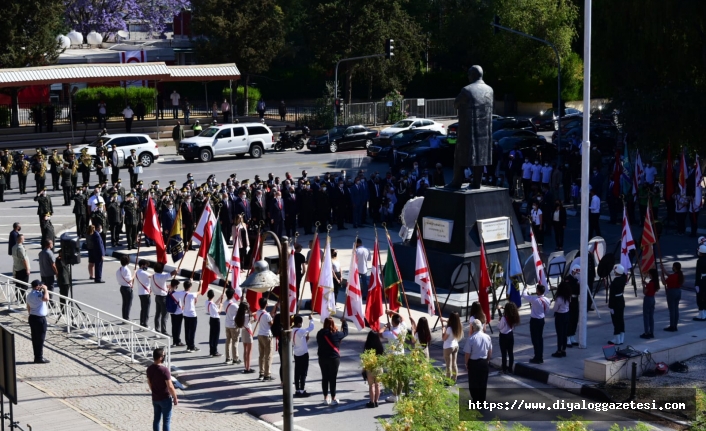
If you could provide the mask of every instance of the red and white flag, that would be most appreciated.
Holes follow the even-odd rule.
[[[624,206],[622,227],[621,246],[621,254],[620,263],[626,271],[630,270],[632,268],[632,264],[629,256],[629,252],[636,249],[636,248],[631,232],[627,216],[627,212]]]
[[[230,261],[230,265],[232,269],[232,287],[236,293],[234,295],[235,301],[240,301],[242,296],[242,289],[240,286],[240,272],[241,268],[240,251],[239,249],[240,245],[240,239],[239,230],[237,230],[233,244],[233,249]]]
[[[360,289],[359,278],[359,274],[357,264],[355,243],[354,242],[348,276],[348,281],[346,293],[346,298],[345,317],[353,322],[359,331],[365,327],[362,299],[362,293]]]
[[[156,212],[153,201],[150,197],[147,205],[143,227],[143,234],[153,241],[154,241],[156,247],[157,259],[158,263],[167,263],[167,254],[161,227]]]
[[[333,275],[331,257],[330,236],[327,236],[326,245],[324,252],[324,258],[322,264],[317,287],[318,287],[318,292],[321,293],[317,300],[320,304],[320,309],[321,323],[329,316],[335,315],[336,311],[336,304],[333,286]]]
[[[546,287],[547,285],[547,281],[546,274],[541,258],[539,254],[538,247],[536,242],[535,237],[531,229],[530,230],[531,242],[533,257],[534,262],[535,266],[536,277],[538,284],[541,284]]]
[[[680,165],[679,176],[678,180],[680,188],[680,194],[685,197],[686,193],[686,180],[688,176],[688,172],[684,150],[682,153],[680,161]]]
[[[651,199],[648,199],[648,203],[642,235],[641,242],[642,257],[640,264],[640,268],[643,274],[647,273],[651,268],[656,268],[654,252],[653,246],[656,242],[656,237],[653,226],[652,220]]]
[[[368,299],[365,312],[365,317],[371,330],[378,331],[380,328],[380,319],[383,315],[383,287],[381,277],[381,267],[378,242],[376,236],[373,254],[373,259],[369,284]]]
[[[430,272],[426,262],[426,258],[421,237],[419,236],[421,232],[419,232],[418,235],[415,270],[415,277],[414,281],[420,286],[421,303],[427,305],[429,315],[435,315],[434,298],[431,285]]]
[[[295,261],[294,254],[294,250],[291,250],[288,260],[288,287],[289,296],[288,294],[289,313],[293,315],[296,311],[297,297],[297,283]]]
[[[217,222],[209,201],[209,203],[206,204],[192,237],[192,243],[196,245],[201,245],[198,252],[198,257],[206,258],[214,228]]]
[[[140,51],[124,51],[119,53],[120,63],[126,64],[127,63],[143,63],[147,62],[147,57],[145,49]],[[138,80],[136,81],[124,81],[127,87],[147,87],[148,85],[147,81]]]
[[[642,178],[644,174],[644,169],[639,152],[639,150],[636,151],[634,174],[633,175],[633,184],[632,191],[633,195],[636,200],[639,192],[639,186],[643,182]]]

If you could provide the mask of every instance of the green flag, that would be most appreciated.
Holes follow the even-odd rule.
[[[392,249],[388,244],[388,251],[383,273],[383,282],[389,305],[389,309],[396,312],[398,311],[401,305],[399,297],[399,285],[400,281],[397,274],[394,255]]]
[[[216,223],[213,233],[202,275],[201,295],[206,293],[209,284],[217,279],[226,279],[229,268],[227,261],[228,251],[226,244],[221,231],[220,223]]]

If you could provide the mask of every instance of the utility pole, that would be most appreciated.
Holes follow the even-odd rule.
[[[494,27],[494,33],[497,34],[499,29],[513,33],[545,44],[551,47],[555,54],[558,66],[557,81],[558,85],[557,92],[557,122],[558,126],[557,131],[557,142],[558,164],[561,165],[561,118],[562,114],[561,97],[561,65],[559,53],[554,44],[546,40],[538,38],[522,32],[500,25],[499,17],[496,15],[490,25]]]

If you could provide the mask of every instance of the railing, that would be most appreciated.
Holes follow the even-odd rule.
[[[68,297],[55,293],[50,292],[50,300],[47,304],[48,308],[48,319],[56,318],[56,324],[60,323],[65,326],[68,333],[76,331],[95,340],[99,348],[104,344],[110,344],[128,350],[132,361],[137,357],[152,360],[153,350],[159,347],[164,348],[166,352],[166,366],[170,368],[171,354],[171,337],[149,329]],[[0,288],[7,311],[19,308],[26,311],[26,292],[33,290],[30,285],[10,277],[0,274]]]

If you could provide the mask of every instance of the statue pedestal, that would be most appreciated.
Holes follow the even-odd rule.
[[[431,188],[426,191],[420,213],[417,221],[421,229],[431,273],[439,298],[439,302],[443,304],[448,292],[456,294],[465,293],[465,301],[456,299],[457,307],[445,307],[445,315],[450,310],[465,314],[465,302],[477,300],[476,287],[478,281],[481,243],[478,221],[500,217],[508,217],[516,240],[522,265],[531,252],[531,244],[525,243],[520,225],[517,219],[508,190],[504,188],[484,186],[480,189],[470,190],[456,190],[441,188]],[[400,243],[393,245],[403,280],[414,280],[417,235],[416,231],[409,243]],[[508,266],[509,250],[509,240],[485,242],[485,247],[488,264],[498,262],[505,270]],[[441,227],[433,232],[425,232],[424,218],[438,219]],[[448,242],[430,239],[434,237],[439,239],[448,233]],[[454,223],[449,231],[445,230],[449,222]],[[405,283],[406,289],[411,283]]]

